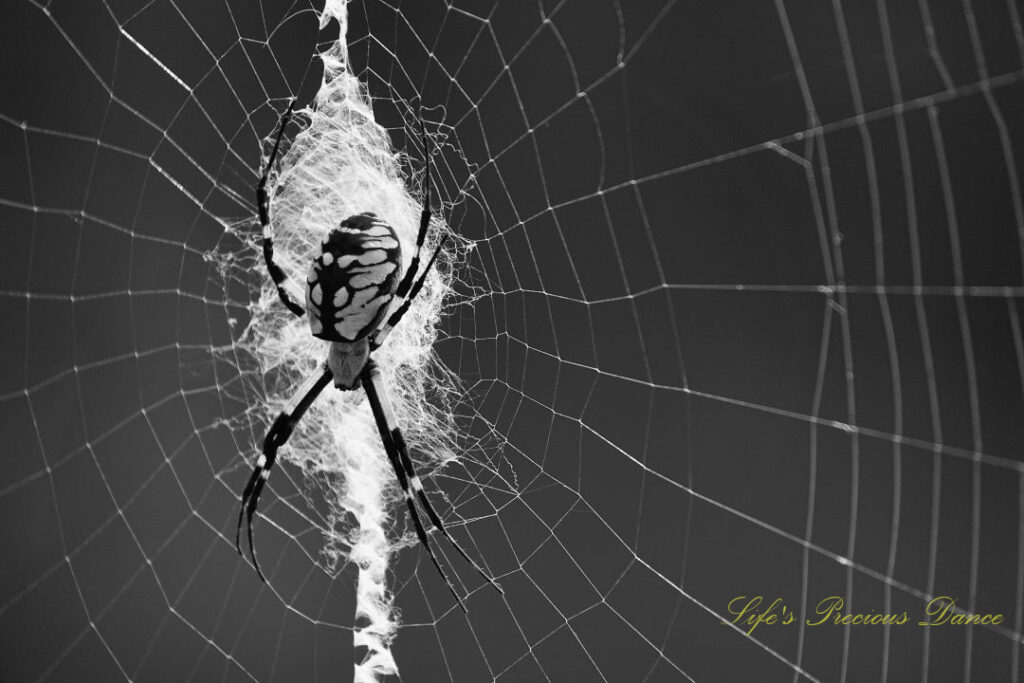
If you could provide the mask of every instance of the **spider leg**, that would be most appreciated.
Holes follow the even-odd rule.
[[[259,498],[265,486],[277,456],[277,451],[290,437],[294,428],[317,397],[330,382],[333,376],[329,368],[324,366],[322,374],[302,396],[291,411],[280,413],[265,436],[262,453],[242,495],[236,534],[236,550],[242,555],[240,539],[243,516],[247,523],[247,535],[254,566],[260,579],[266,584],[266,579],[260,568],[256,555],[252,532],[252,522],[257,509]]]
[[[421,250],[430,221],[431,215],[430,199],[431,193],[431,167],[430,158],[433,150],[428,146],[428,138],[425,131],[425,125],[421,114],[419,118],[422,143],[425,159],[425,175],[423,205],[421,213],[421,220],[417,236],[416,251],[409,266],[396,290],[396,296],[403,300],[408,293],[419,267]]]
[[[400,429],[396,424],[389,405],[385,399],[377,398],[376,403],[379,407],[384,425],[378,419],[378,428],[387,429],[403,471],[398,472],[398,463],[392,462],[406,495],[410,508],[414,508],[412,497],[412,491],[416,493],[433,526],[447,539],[461,556],[490,584],[500,593],[505,594],[500,585],[474,560],[468,554],[448,531],[430,501],[416,472]],[[368,394],[372,393],[376,396],[385,396],[381,384],[379,371],[374,364],[363,373],[363,384]]]
[[[419,516],[406,473],[402,465],[392,437],[391,425],[393,418],[386,398],[379,386],[379,371],[371,357],[361,375],[362,383],[366,393],[388,457],[405,495],[408,510],[421,545],[426,549],[432,562],[464,613],[468,613],[466,606],[438,561]]]
[[[470,563],[481,576],[500,593],[504,594],[503,589],[475,560],[471,558],[454,537],[450,534],[432,505],[416,472],[400,429],[396,426],[392,431],[392,437],[401,459],[404,468],[413,488],[432,523],[466,561]]]
[[[412,302],[420,291],[428,274],[441,250],[447,241],[449,235],[444,235],[412,289],[408,296],[373,336],[372,348],[376,349],[382,345],[391,331],[400,321],[408,311]]]
[[[263,252],[268,271],[276,287],[279,296],[284,305],[296,316],[301,317],[304,313],[304,308],[290,298],[284,287],[287,277],[283,271],[274,260],[274,252],[269,210],[269,197],[266,190],[269,175],[277,155],[283,133],[294,109],[295,100],[293,99],[286,112],[282,117],[273,148],[266,167],[257,185],[257,203],[260,221],[263,231]]]
[[[443,238],[420,275],[419,280],[415,280],[419,268],[421,252],[432,214],[430,206],[430,199],[432,187],[431,160],[432,152],[422,116],[420,114],[420,129],[425,158],[425,175],[423,205],[420,224],[417,236],[416,251],[395,292],[398,307],[385,323],[375,334],[373,340],[373,348],[379,347],[408,310],[412,301],[418,294],[428,273],[447,239],[447,235]]]

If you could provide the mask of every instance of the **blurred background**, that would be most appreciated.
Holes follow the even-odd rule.
[[[351,60],[410,175],[421,167],[409,114],[421,101],[439,136],[436,203],[459,234],[474,243],[445,316],[437,353],[464,385],[458,420],[467,452],[429,480],[442,515],[503,583],[504,598],[452,562],[470,596],[463,616],[417,544],[399,552],[389,578],[403,622],[392,648],[405,681],[1019,681],[1024,599],[1024,306],[1024,35],[1019,2],[791,2],[352,0],[349,6]],[[238,498],[267,425],[255,417],[269,380],[237,344],[266,273],[252,255],[261,146],[292,97],[308,104],[321,81],[317,52],[337,37],[337,23],[319,32],[317,2],[18,0],[5,6],[2,31],[0,316],[5,322],[0,368],[0,532],[7,560],[0,564],[0,680],[346,680],[351,670],[355,569],[324,560],[324,486],[286,464],[275,475],[261,505],[260,550],[268,586],[234,552]],[[738,596],[780,598],[795,623],[733,629],[728,603]],[[910,615],[904,626],[806,626],[820,599],[842,596],[846,613]],[[998,626],[918,627],[929,600],[944,594],[963,612],[1003,614]],[[219,268],[225,254],[238,254],[237,268]]]

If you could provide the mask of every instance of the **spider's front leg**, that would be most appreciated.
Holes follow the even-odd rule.
[[[254,567],[261,580],[266,581],[258,563],[252,533],[252,524],[260,496],[276,460],[278,449],[287,442],[296,426],[315,399],[330,383],[333,376],[331,370],[325,365],[322,372],[310,389],[304,393],[291,411],[280,413],[266,434],[263,444],[263,451],[242,494],[236,534],[236,548],[242,556],[240,538],[243,516],[247,522],[247,534]]]
[[[500,593],[505,594],[498,583],[468,555],[458,542],[451,536],[430,502],[415,470],[401,431],[396,422],[381,381],[380,372],[372,358],[367,363],[360,377],[363,388],[366,393],[386,451],[404,494],[409,512],[419,539],[445,583],[463,611],[467,611],[464,603],[438,562],[416,508],[413,494],[417,496],[431,523],[452,545],[461,556],[474,567],[479,574]]]

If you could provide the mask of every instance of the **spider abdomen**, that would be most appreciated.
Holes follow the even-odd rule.
[[[380,326],[393,298],[401,270],[401,251],[399,241],[393,228],[373,213],[368,212],[348,217],[322,243],[322,252],[314,261],[307,278],[306,307],[313,335],[327,341],[352,343],[364,338]]]

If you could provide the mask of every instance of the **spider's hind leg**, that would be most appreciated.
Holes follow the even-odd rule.
[[[295,100],[293,99],[286,112],[282,117],[276,138],[266,167],[256,187],[258,213],[263,232],[263,240],[262,245],[264,257],[269,274],[274,283],[282,303],[297,317],[302,317],[305,312],[304,308],[290,297],[285,289],[287,276],[274,259],[274,253],[271,222],[269,212],[269,197],[266,188],[270,173],[277,155],[283,134],[294,110]]]
[[[425,129],[425,125],[421,114],[419,119],[423,150],[425,161],[423,199],[420,224],[418,229],[415,252],[395,292],[395,310],[387,320],[373,335],[372,347],[375,349],[382,345],[392,330],[401,320],[409,309],[412,302],[416,298],[447,239],[449,235],[443,235],[426,265],[421,272],[419,268],[422,249],[432,216],[430,201],[432,184],[431,175],[431,158],[433,151]]]

